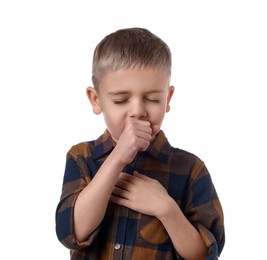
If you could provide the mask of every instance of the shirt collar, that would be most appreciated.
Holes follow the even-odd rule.
[[[171,147],[163,131],[161,130],[157,135],[148,148],[147,151],[150,155],[164,163],[168,163],[170,151],[171,151]],[[102,135],[97,139],[95,141],[95,145],[93,159],[97,159],[111,152],[117,143],[112,139],[110,132],[106,129],[106,130],[103,135]]]
[[[147,150],[150,154],[150,155],[164,163],[168,163],[169,159],[169,156],[171,151],[171,147],[163,131],[161,130],[157,135],[153,141],[150,145]]]
[[[110,132],[106,129],[103,135],[102,135],[97,139],[95,141],[94,153],[93,158],[96,159],[97,159],[103,156],[108,153],[115,147],[116,143],[111,136]]]

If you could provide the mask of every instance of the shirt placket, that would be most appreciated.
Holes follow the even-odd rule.
[[[129,209],[124,207],[120,207],[120,212],[117,226],[117,230],[115,239],[114,244],[114,259],[122,260],[124,259],[123,255],[124,251],[126,234],[127,230],[127,224]]]
[[[129,209],[125,207],[120,207],[119,217],[116,236],[114,243],[114,259],[119,260],[124,260],[124,251],[125,243],[127,232],[127,228],[129,213]],[[127,166],[123,169],[124,172],[132,174],[133,170],[136,170],[139,160],[143,155],[142,154],[138,154],[132,164]]]

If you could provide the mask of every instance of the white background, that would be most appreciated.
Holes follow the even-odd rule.
[[[173,145],[194,153],[204,160],[211,174],[225,212],[226,244],[220,259],[262,259],[266,251],[266,173],[266,140],[267,34],[267,10],[265,1],[136,1],[51,1],[10,0],[0,2],[0,113],[1,117],[0,156],[0,191],[1,213],[0,230],[1,259],[5,252],[8,256],[4,259],[69,259],[69,253],[58,241],[55,234],[55,209],[59,199],[65,164],[66,153],[73,144],[98,137],[105,129],[102,116],[94,116],[85,94],[86,87],[91,84],[91,68],[92,54],[96,44],[107,34],[121,28],[138,26],[147,28],[167,42],[173,52],[173,72],[172,83],[176,88],[171,110],[167,115],[163,128]]]

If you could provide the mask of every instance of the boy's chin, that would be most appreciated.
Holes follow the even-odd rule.
[[[118,139],[111,135],[113,142],[117,144],[118,143]]]
[[[162,126],[158,125],[152,125],[152,139],[153,137],[153,140],[160,131],[160,127]]]
[[[158,134],[160,131],[160,129],[155,130],[157,131],[153,131],[152,136],[152,140],[151,141],[155,139],[155,138]]]

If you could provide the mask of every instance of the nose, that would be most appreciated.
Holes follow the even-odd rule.
[[[132,102],[131,105],[129,113],[129,116],[132,118],[142,119],[147,117],[147,113],[144,103],[140,100],[136,100]]]

